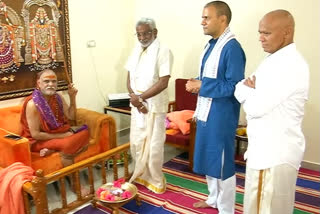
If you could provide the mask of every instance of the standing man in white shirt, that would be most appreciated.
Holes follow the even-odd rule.
[[[157,37],[157,28],[154,20],[150,18],[141,18],[136,25],[136,34],[139,42],[134,49],[126,64],[126,69],[128,70],[127,87],[130,94],[131,112],[130,143],[130,148],[131,154],[135,162],[135,168],[130,181],[134,181],[143,185],[153,192],[160,194],[165,192],[166,188],[166,182],[162,170],[164,151],[164,144],[166,136],[165,129],[165,120],[169,99],[167,87],[171,72],[173,61],[173,55],[169,48],[160,43]]]
[[[237,84],[235,94],[238,101],[242,103],[247,119],[248,124],[247,131],[249,142],[247,151],[245,155],[247,162],[245,185],[244,206],[244,213],[289,214],[293,213],[295,194],[295,188],[298,171],[302,160],[305,148],[305,139],[301,129],[301,125],[304,114],[304,105],[308,98],[309,80],[309,69],[307,64],[302,56],[297,50],[293,40],[295,24],[294,19],[288,11],[282,10],[276,10],[266,14],[259,23],[259,39],[265,52],[270,53],[262,62],[255,72],[248,78]]]

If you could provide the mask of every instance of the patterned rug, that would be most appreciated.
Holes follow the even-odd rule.
[[[137,185],[142,202],[142,206],[137,206],[134,201],[132,201],[121,208],[121,213],[130,214],[134,213],[145,214],[169,214],[173,213],[184,214],[215,214],[219,212],[214,209],[196,209],[192,207],[193,203],[197,201],[206,199],[208,192],[205,177],[193,173],[188,170],[188,163],[185,153],[164,164],[163,168],[167,181],[167,191],[163,194],[158,195],[151,192],[143,186]],[[300,169],[297,182],[294,214],[320,214],[320,173],[306,169]],[[242,213],[243,203],[244,184],[245,172],[245,163],[241,161],[236,161],[237,192],[236,195],[236,213]],[[100,207],[102,209],[94,209],[90,205],[75,213],[80,214],[99,214],[110,213],[110,212]]]

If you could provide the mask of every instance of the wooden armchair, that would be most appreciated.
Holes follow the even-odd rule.
[[[168,108],[168,112],[186,110],[195,110],[197,101],[197,95],[190,93],[186,91],[185,85],[189,79],[175,79],[175,101],[170,102]],[[187,122],[190,122],[190,134],[184,135],[180,132],[173,135],[171,134],[170,130],[167,130],[166,139],[166,143],[175,147],[188,151],[189,155],[189,167],[191,171],[193,168],[193,155],[195,138],[196,126],[196,122],[191,119]]]
[[[21,106],[13,106],[6,108],[0,108],[0,115],[1,119],[0,124],[0,167],[6,167],[15,162],[21,162],[28,166],[30,166],[35,170],[42,169],[44,175],[51,173],[63,168],[63,166],[61,162],[59,153],[56,152],[44,157],[40,157],[38,153],[31,152],[28,139],[23,138],[17,141],[3,137],[9,133],[20,134],[22,129],[20,123]],[[90,136],[88,149],[75,158],[75,162],[78,162],[116,147],[116,132],[115,121],[111,116],[80,108],[81,109],[77,109],[76,118],[77,118],[76,125],[88,124]]]

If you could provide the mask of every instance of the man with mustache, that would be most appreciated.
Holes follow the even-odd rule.
[[[32,152],[39,152],[39,156],[46,156],[56,151],[60,151],[61,159],[63,166],[67,166],[72,164],[75,155],[86,149],[89,139],[89,133],[86,127],[77,133],[73,133],[70,128],[69,120],[74,120],[76,112],[75,111],[77,89],[75,89],[71,83],[68,87],[68,92],[70,100],[70,105],[69,107],[63,97],[56,93],[57,87],[57,77],[54,71],[47,69],[38,73],[37,78],[37,87],[29,97],[27,97],[23,105],[21,118],[21,122],[23,129],[22,136],[28,138],[29,140]]]
[[[162,170],[165,136],[165,118],[169,99],[167,88],[173,61],[173,57],[171,52],[168,48],[161,44],[157,38],[157,29],[154,20],[149,18],[141,18],[136,25],[136,34],[139,41],[132,53],[126,65],[128,71],[127,87],[131,98],[130,100],[132,108],[131,114],[130,145],[131,153],[135,162],[135,169],[130,181],[134,181],[144,185],[150,190],[156,193],[163,193],[166,188],[166,182]]]

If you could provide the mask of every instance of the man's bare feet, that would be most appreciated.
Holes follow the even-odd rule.
[[[66,157],[64,154],[63,156],[60,152],[61,160],[61,161],[64,167],[66,167],[73,164],[74,163],[74,159],[72,158]]]
[[[87,188],[83,187],[81,187],[81,196],[83,197],[89,194],[90,192],[91,191]]]
[[[83,197],[87,196],[90,192],[90,189],[85,187],[81,185],[80,188],[80,193],[82,197]],[[74,193],[78,193],[77,192],[75,184],[75,180],[73,177],[73,181],[71,185],[71,188]]]
[[[43,157],[51,154],[55,152],[54,150],[50,150],[46,148],[42,149],[41,149],[39,153],[40,156]]]
[[[195,208],[212,208],[212,207],[208,205],[205,201],[199,201],[193,204],[194,209]]]

